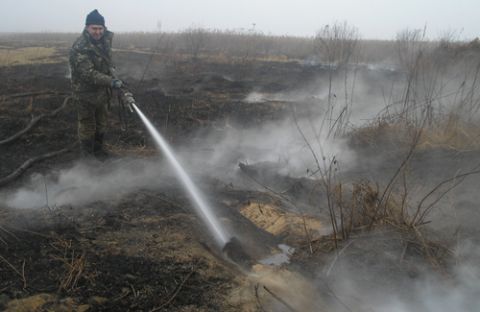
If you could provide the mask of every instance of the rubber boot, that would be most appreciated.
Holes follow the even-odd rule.
[[[93,148],[94,155],[97,159],[101,160],[105,160],[111,156],[104,148],[104,134],[102,133],[96,133],[95,136]]]

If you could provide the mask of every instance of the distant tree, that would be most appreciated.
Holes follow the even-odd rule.
[[[200,27],[196,28],[189,28],[184,32],[186,48],[189,53],[191,54],[193,59],[197,60],[200,52],[206,47],[207,36],[208,32],[204,29]]]
[[[400,112],[400,116],[408,123],[422,123],[425,119],[424,114],[427,114],[429,123],[433,117],[433,97],[438,86],[438,79],[439,79],[437,63],[433,58],[429,48],[429,43],[426,37],[426,28],[423,29],[406,29],[397,33],[395,44],[398,58],[399,67],[405,75],[405,83],[402,92],[401,102],[403,105]]]
[[[328,65],[332,65],[337,68],[348,64],[357,47],[359,39],[359,33],[357,28],[344,22],[342,23],[336,22],[331,25],[326,25],[317,32],[314,41],[314,46],[316,51],[322,60],[323,59]]]
[[[357,28],[350,25],[346,22],[341,23],[337,22],[331,25],[326,25],[317,32],[314,38],[314,48],[316,53],[319,57],[328,67],[328,76],[329,80],[328,89],[328,98],[327,115],[329,122],[329,134],[333,132],[334,128],[341,129],[345,124],[349,113],[349,108],[351,101],[349,103],[348,82],[349,70],[348,65],[358,48],[359,33]],[[333,116],[334,110],[334,100],[335,94],[332,89],[334,75],[343,70],[345,105],[340,111],[338,118]],[[353,79],[351,89],[353,93],[354,83]]]

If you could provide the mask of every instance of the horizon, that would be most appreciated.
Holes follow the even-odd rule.
[[[424,0],[420,1],[410,0],[363,0],[341,0],[330,3],[319,2],[312,0],[299,0],[294,3],[284,0],[242,1],[203,0],[202,3],[189,0],[166,1],[142,0],[135,2],[124,0],[97,2],[99,1],[86,0],[79,3],[56,0],[35,1],[31,0],[3,0],[0,7],[3,12],[8,12],[7,16],[0,20],[0,32],[8,33],[79,33],[83,27],[86,15],[95,8],[105,17],[107,27],[117,33],[146,32],[160,32],[175,33],[190,28],[201,28],[225,31],[261,32],[265,35],[299,37],[304,38],[313,37],[317,31],[326,25],[344,21],[358,29],[361,38],[368,40],[394,40],[397,34],[406,29],[427,29],[426,37],[432,40],[450,35],[461,41],[469,41],[479,36],[480,26],[476,12],[480,11],[480,3],[473,0]]]

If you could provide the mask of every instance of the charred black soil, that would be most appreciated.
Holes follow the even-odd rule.
[[[12,210],[2,206],[0,285],[1,294],[0,307],[13,312],[21,307],[27,310],[120,311],[237,311],[244,303],[225,300],[231,290],[238,286],[239,271],[223,259],[222,251],[214,245],[191,211],[185,195],[176,187],[157,191],[140,190],[124,199],[109,200],[78,206],[48,206],[48,195],[41,209]],[[232,125],[258,125],[264,122],[280,119],[290,112],[289,102],[246,103],[242,100],[253,90],[277,91],[295,87],[292,83],[300,81],[297,76],[285,81],[286,74],[309,77],[312,73],[294,63],[259,63],[251,70],[246,66],[185,61],[165,68],[163,63],[151,66],[146,73],[146,79],[139,81],[132,77],[133,67],[148,63],[148,55],[118,52],[117,60],[141,108],[166,136],[172,145],[187,142],[193,133],[221,130]],[[5,80],[1,87],[0,126],[1,139],[6,139],[25,128],[35,116],[46,114],[59,107],[70,92],[67,63],[61,62],[52,64],[22,65],[0,68],[0,75]],[[6,176],[31,158],[70,146],[76,141],[76,116],[74,104],[70,102],[55,117],[43,117],[31,130],[12,142],[2,145],[0,176]],[[113,103],[107,142],[112,151],[120,157],[151,157],[156,154],[151,141],[135,115],[119,116],[118,103]],[[272,235],[258,228],[237,211],[252,198],[261,199],[261,193],[241,192],[211,180],[213,190],[217,193],[217,205],[223,206],[223,213],[241,231],[258,234],[242,236],[242,240],[263,242],[247,249],[249,253],[262,254],[280,241]],[[76,148],[62,154],[34,163],[14,181],[3,186],[3,190],[14,189],[28,182],[32,174],[48,175],[71,166],[79,159]],[[242,250],[244,258],[250,257]]]

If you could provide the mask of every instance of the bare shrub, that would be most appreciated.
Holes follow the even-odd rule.
[[[192,27],[184,31],[183,34],[184,37],[186,50],[190,53],[194,61],[198,60],[199,55],[201,51],[205,49],[207,42],[207,31],[201,27],[195,28]]]
[[[337,22],[331,25],[327,25],[318,31],[314,39],[316,51],[319,55],[327,64],[335,67],[336,68],[342,67],[347,65],[351,59],[356,49],[358,43],[359,37],[358,29],[355,27],[350,25],[345,22],[341,23]]]
[[[329,135],[342,133],[345,129],[350,113],[352,102],[349,98],[354,91],[356,72],[356,66],[348,66],[358,51],[359,32],[357,28],[346,23],[335,22],[334,24],[325,26],[318,31],[314,39],[314,48],[316,53],[320,58],[328,67],[328,94],[326,114],[328,121]],[[338,111],[338,116],[334,117],[336,97],[336,93],[333,89],[333,82],[335,77],[343,72],[344,105]],[[353,72],[352,80],[349,86],[349,77]]]
[[[426,29],[407,30],[398,33],[395,43],[398,61],[398,67],[404,75],[403,83],[396,88],[401,92],[394,96],[394,102],[389,104],[393,109],[396,118],[406,123],[418,126],[425,119],[427,127],[437,127],[448,120],[453,113],[469,120],[477,114],[480,108],[480,96],[477,91],[478,80],[480,71],[480,58],[471,53],[472,51],[468,46],[455,41],[455,35],[450,32],[446,33],[438,41],[427,41],[426,36]]]

